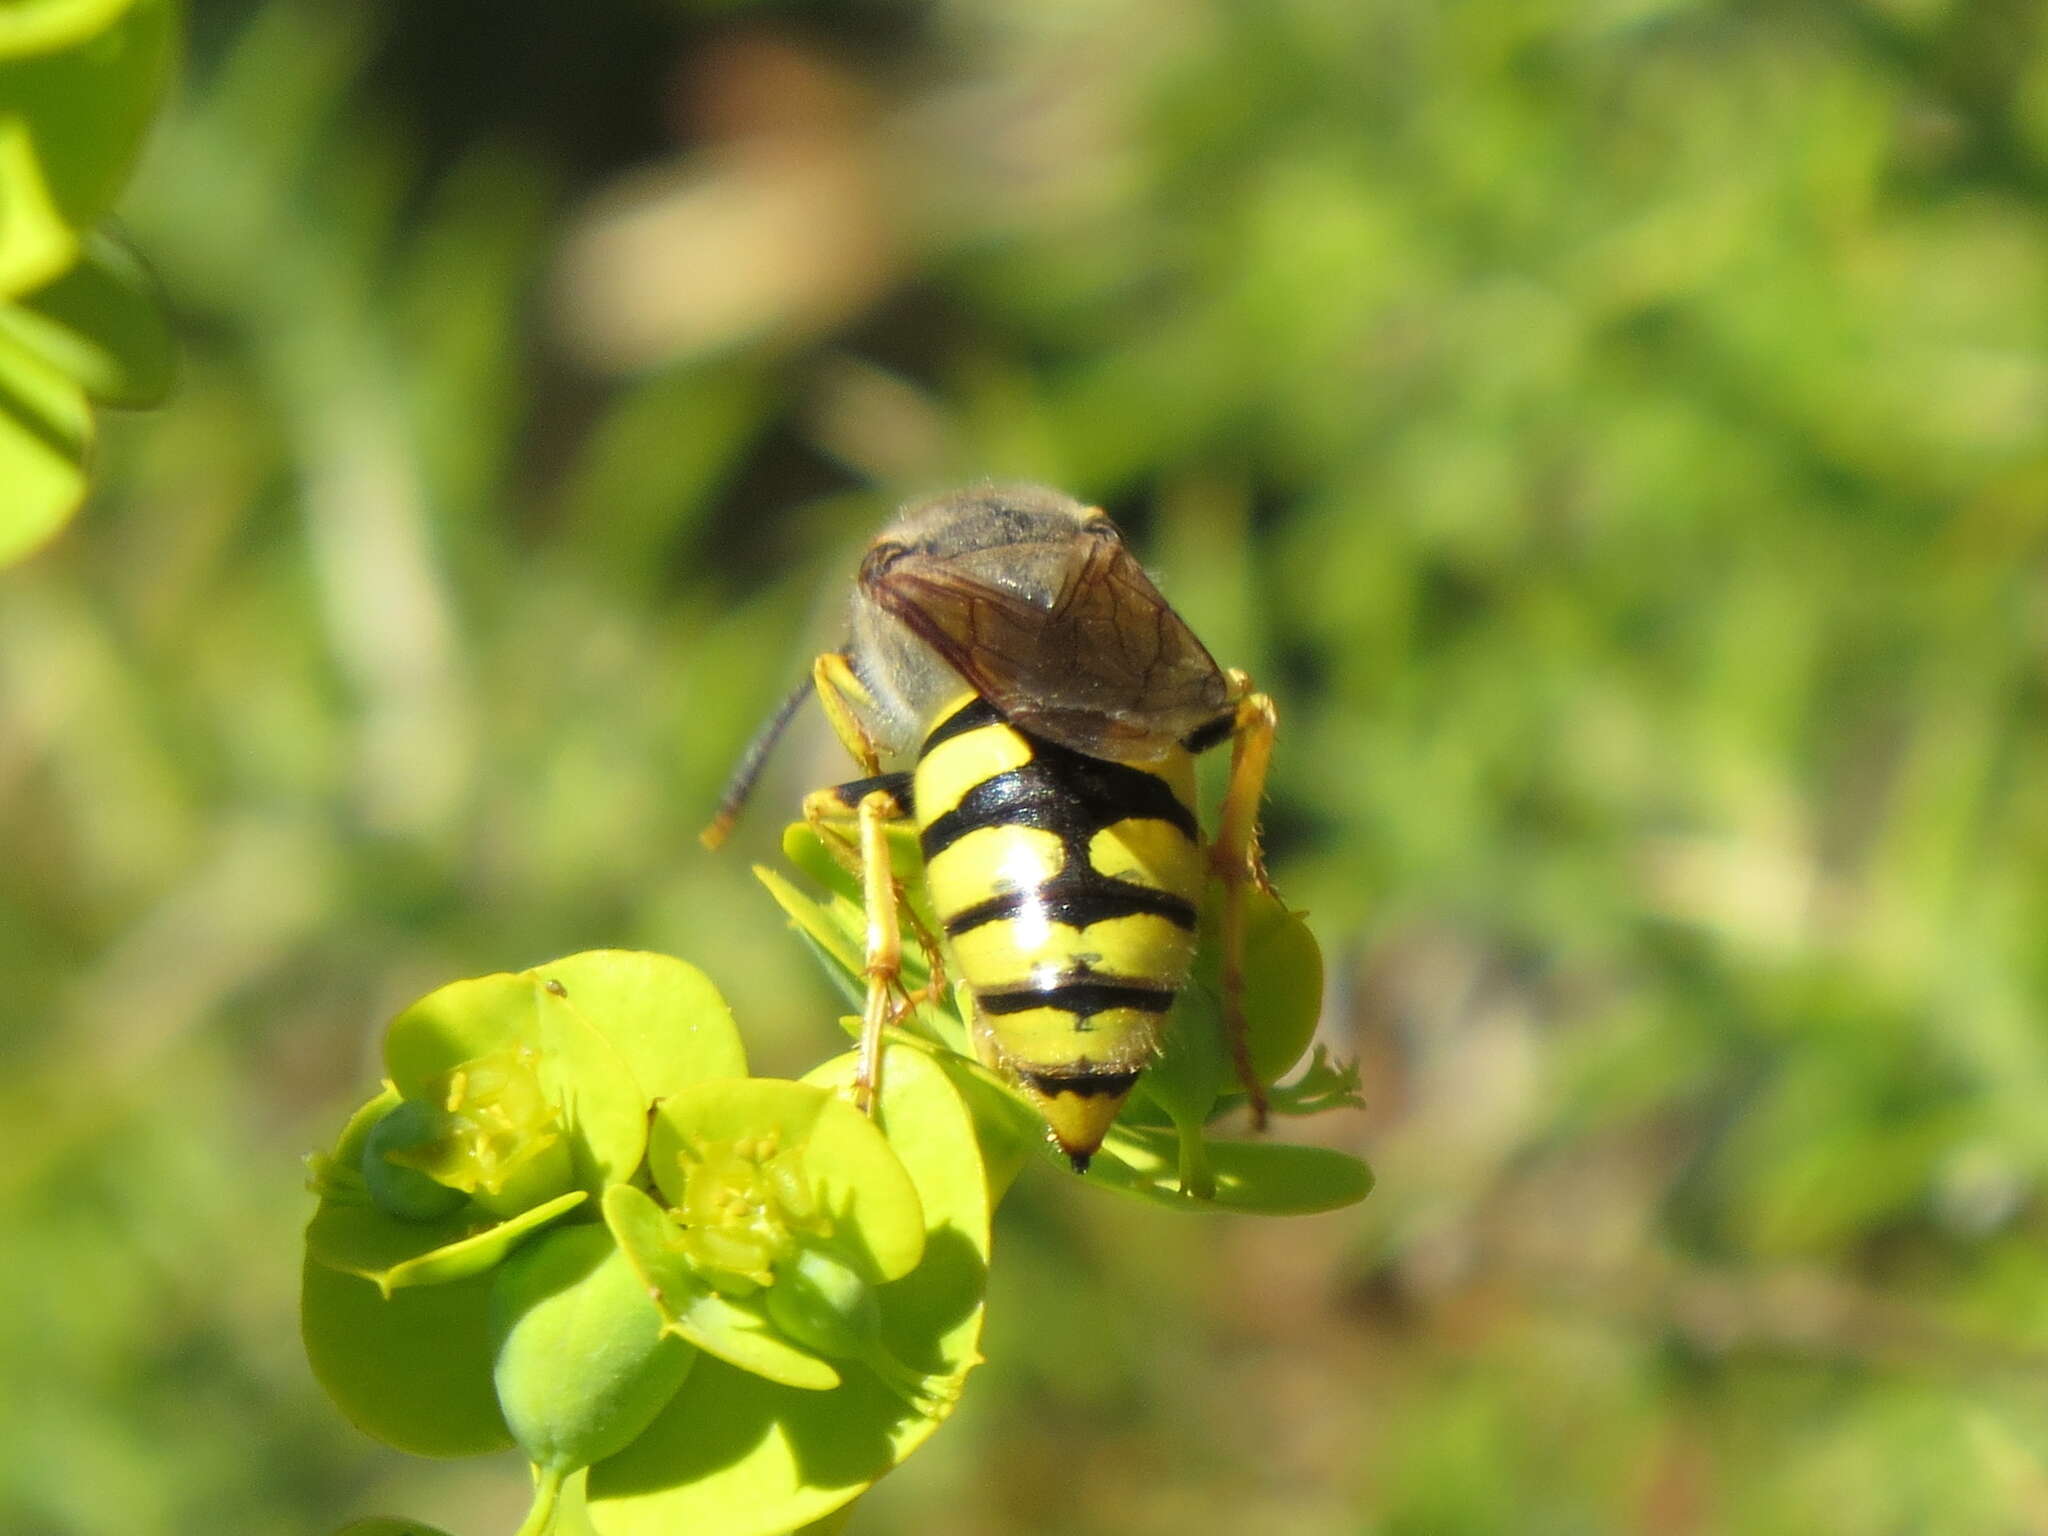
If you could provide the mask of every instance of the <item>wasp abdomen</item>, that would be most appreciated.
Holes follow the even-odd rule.
[[[974,997],[977,1048],[990,1063],[1010,1071],[1038,1099],[1063,1147],[1079,1162],[1095,1149],[1157,1043],[1159,1024],[1186,980],[1195,945],[1197,908],[1204,872],[1195,817],[1193,759],[1179,752],[1139,766],[1086,756],[1015,728],[985,699],[971,694],[943,714],[926,736],[915,774],[914,795],[931,894],[958,972]]]

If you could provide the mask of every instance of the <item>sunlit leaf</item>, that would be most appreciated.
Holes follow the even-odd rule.
[[[1171,1131],[1121,1125],[1114,1128],[1085,1176],[1090,1182],[1183,1210],[1214,1209],[1261,1215],[1301,1215],[1336,1209],[1363,1200],[1373,1187],[1373,1173],[1363,1161],[1333,1149],[1271,1141],[1206,1141],[1206,1166],[1213,1181],[1213,1192],[1201,1198],[1181,1187],[1181,1140]]]
[[[0,300],[10,299],[49,284],[74,263],[80,256],[82,237],[61,208],[38,154],[34,130],[26,118],[0,116]]]
[[[477,1275],[497,1265],[527,1236],[544,1228],[589,1200],[588,1192],[574,1189],[508,1218],[498,1219],[473,1207],[465,1214],[425,1222],[401,1222],[370,1206],[325,1201],[307,1228],[306,1243],[310,1259],[365,1279],[388,1292],[411,1286],[436,1285]]]
[[[134,0],[14,0],[0,9],[0,62],[75,46],[110,26],[132,4]]]
[[[10,227],[18,207],[34,218],[42,200],[73,232],[88,229],[106,214],[128,177],[173,65],[178,21],[170,0],[131,0],[108,25],[68,48],[0,60],[0,298],[40,287],[70,263],[67,258],[51,263],[47,235]],[[36,185],[19,204],[11,189],[31,187]]]
[[[308,1260],[302,1272],[302,1332],[308,1359],[324,1391],[361,1430],[395,1448],[422,1456],[461,1457],[505,1449],[513,1443],[492,1387],[492,1345],[487,1320],[490,1276],[484,1275],[446,1285],[407,1288],[386,1299],[370,1282]]]
[[[747,1067],[743,1045],[724,999],[703,972],[681,960],[649,952],[606,950],[575,954],[531,969],[527,974],[562,984],[570,1006],[622,1053],[638,1082],[643,1102],[651,1103],[695,1081],[746,1075]]]
[[[91,440],[91,420],[82,388],[50,364],[5,334],[0,334],[0,488],[0,566],[24,557],[54,535],[82,502],[86,488],[86,460]]]

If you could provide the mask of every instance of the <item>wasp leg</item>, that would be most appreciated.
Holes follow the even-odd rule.
[[[880,1091],[882,1029],[893,1017],[889,994],[892,987],[900,991],[901,945],[897,919],[898,901],[885,824],[900,812],[899,804],[888,792],[877,790],[862,797],[857,813],[866,921],[865,975],[866,993],[854,1090],[855,1106],[871,1114]]]
[[[815,659],[812,670],[813,686],[837,738],[860,766],[863,773],[871,777],[880,776],[880,751],[861,718],[861,711],[874,708],[874,699],[853,669],[849,655],[842,652],[824,652]]]
[[[849,782],[809,794],[803,804],[804,818],[831,856],[858,879],[865,880],[866,870],[859,847],[857,810],[862,799],[873,791],[885,791],[895,802],[891,819],[908,818],[911,813],[911,774],[893,773]],[[907,1007],[942,998],[947,990],[940,944],[913,904],[902,899],[900,914],[913,930],[929,972],[929,983],[917,992],[903,994]],[[903,896],[902,881],[895,882],[899,900]]]
[[[941,950],[936,937],[926,925],[913,904],[904,899],[900,907],[901,915],[909,920],[927,968],[927,983],[915,992],[903,992],[904,1014],[921,1005],[928,1003],[936,1005],[946,996],[948,986]]]
[[[915,1006],[944,997],[946,986],[937,940],[903,893],[902,883],[894,878],[887,834],[888,825],[909,816],[910,775],[884,774],[813,792],[804,800],[804,818],[828,851],[861,882],[866,915],[867,933],[865,964],[868,988],[862,1031],[862,1064],[857,1086],[857,1101],[865,1107],[872,1093],[860,1089],[876,1079],[880,1025],[874,1022],[879,1007],[882,1024],[900,1022]],[[928,983],[913,994],[901,984],[900,919],[910,924],[928,968]],[[892,1006],[888,999],[892,990],[899,1002]]]
[[[1270,697],[1252,691],[1249,676],[1233,669],[1229,676],[1236,700],[1231,728],[1232,760],[1216,838],[1211,849],[1211,870],[1221,885],[1221,985],[1225,1028],[1236,1072],[1248,1096],[1255,1126],[1264,1129],[1268,1111],[1266,1094],[1251,1060],[1244,1007],[1244,889],[1249,882],[1272,895],[1260,848],[1258,814],[1271,757],[1277,715]]]
[[[862,801],[872,794],[886,795],[890,803],[889,820],[902,819],[910,814],[911,774],[893,772],[856,780],[806,794],[801,806],[804,819],[836,861],[856,877],[865,877],[858,832],[858,812]]]

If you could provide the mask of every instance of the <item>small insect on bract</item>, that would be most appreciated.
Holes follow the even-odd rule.
[[[866,994],[857,1091],[866,1103],[876,1085],[882,1027],[900,1015],[900,935],[886,824],[914,816],[948,967],[965,983],[976,1052],[1036,1103],[1075,1169],[1084,1170],[1157,1046],[1163,1019],[1186,982],[1195,955],[1198,906],[1209,877],[1220,881],[1223,1013],[1236,1070],[1261,1125],[1266,1103],[1245,1042],[1242,971],[1244,891],[1249,882],[1266,889],[1256,819],[1272,745],[1275,709],[1242,672],[1222,670],[1149,580],[1106,514],[1041,486],[981,486],[910,505],[869,547],[858,574],[847,644],[816,659],[810,685],[794,693],[747,751],[704,842],[715,847],[729,830],[775,738],[812,689],[864,777],[806,797],[805,818],[863,881],[867,922]],[[1233,761],[1214,836],[1204,841],[1195,813],[1194,755],[1229,740]]]

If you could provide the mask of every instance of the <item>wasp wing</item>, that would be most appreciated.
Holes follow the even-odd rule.
[[[862,576],[863,593],[917,636],[1016,725],[1079,752],[1104,758],[1153,759],[1228,709],[1228,683],[1215,662],[1120,542],[1113,538],[1083,537],[1005,550],[999,563],[968,554],[945,557],[906,552]]]

